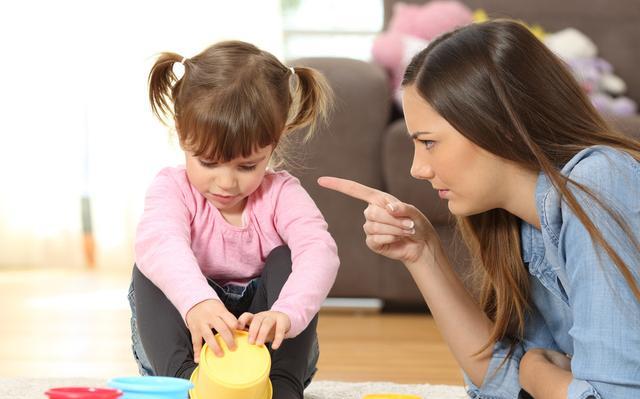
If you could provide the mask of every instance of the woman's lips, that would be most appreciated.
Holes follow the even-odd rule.
[[[449,190],[445,190],[439,189],[438,192],[439,197],[444,199],[448,197]]]

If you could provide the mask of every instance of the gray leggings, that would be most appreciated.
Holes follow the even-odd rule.
[[[193,350],[190,333],[178,311],[160,290],[134,266],[132,281],[129,297],[132,311],[132,330],[133,352],[142,374],[178,377],[188,379],[197,365],[193,358]],[[274,391],[273,399],[303,398],[303,391],[315,373],[319,352],[316,332],[317,314],[306,329],[296,337],[285,340],[279,349],[274,351],[268,346],[271,354],[272,364],[270,376]],[[209,278],[209,284],[214,289],[229,311],[237,317],[246,311],[253,313],[269,310],[277,299],[283,286],[291,272],[291,255],[288,247],[282,246],[274,249],[267,257],[262,275],[249,283],[246,287],[234,285],[220,286]]]

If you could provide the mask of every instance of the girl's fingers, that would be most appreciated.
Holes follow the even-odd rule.
[[[249,325],[251,323],[254,316],[252,313],[246,312],[245,311],[238,319],[238,329],[244,330],[248,324]]]
[[[275,319],[271,317],[268,317],[263,320],[258,335],[256,339],[256,345],[262,345],[270,339],[272,331],[276,323]]]
[[[238,320],[233,314],[228,312],[228,313],[224,314],[220,316],[224,322],[232,332],[236,329],[238,328]]]
[[[282,343],[283,342],[286,331],[285,332],[286,327],[284,322],[276,322],[274,339],[271,347],[275,350],[279,348]]]
[[[236,346],[233,331],[229,329],[229,328],[222,318],[216,317],[213,322],[213,326],[214,328],[222,338],[226,344],[228,348],[232,351],[236,349]]]
[[[264,316],[261,314],[256,314],[253,318],[249,327],[249,336],[248,340],[250,344],[254,344],[258,335]]]
[[[205,328],[205,330],[202,335],[209,348],[213,351],[216,356],[221,357],[224,355],[224,354],[217,341],[216,340],[214,335],[210,328]]]
[[[199,363],[200,354],[202,347],[202,342],[203,338],[200,334],[195,331],[191,331],[191,336],[194,354],[194,362]]]

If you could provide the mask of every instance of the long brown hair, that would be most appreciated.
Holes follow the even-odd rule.
[[[629,267],[605,239],[568,187],[573,186],[610,214],[620,228],[625,232],[636,251],[640,251],[640,245],[621,215],[611,209],[587,188],[563,175],[559,170],[579,151],[594,145],[606,145],[624,151],[640,161],[640,143],[612,130],[594,108],[562,61],[520,23],[507,20],[496,20],[490,22],[469,25],[443,35],[414,57],[406,71],[402,85],[414,85],[422,97],[461,134],[480,147],[498,156],[516,163],[529,170],[544,173],[588,231],[593,242],[604,249],[628,284],[636,298],[640,301],[640,290]],[[473,270],[480,278],[480,304],[494,324],[490,339],[478,354],[503,337],[519,339],[523,336],[525,316],[529,306],[529,277],[521,256],[519,218],[502,209],[494,209],[473,216],[457,217],[458,227],[473,256]]]
[[[167,125],[175,123],[182,149],[192,152],[194,156],[219,162],[227,162],[240,156],[246,157],[259,148],[273,144],[274,150],[271,166],[279,166],[286,160],[285,147],[281,142],[291,132],[307,127],[305,140],[313,133],[315,124],[326,117],[331,100],[331,91],[324,77],[314,69],[303,67],[288,68],[273,55],[251,44],[239,41],[224,41],[211,46],[192,58],[186,59],[176,53],[168,52],[161,53],[150,71],[148,81],[150,102],[154,114]],[[183,63],[185,71],[182,77],[175,76],[174,67],[175,63]]]

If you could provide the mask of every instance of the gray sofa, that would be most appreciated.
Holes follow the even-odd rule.
[[[326,75],[336,94],[336,106],[328,126],[320,130],[308,146],[304,162],[306,168],[291,170],[299,177],[322,211],[338,244],[342,264],[336,283],[331,292],[333,297],[380,297],[389,307],[424,308],[424,302],[409,275],[401,264],[371,253],[364,243],[364,234],[362,230],[364,203],[318,187],[315,180],[320,176],[331,175],[351,179],[388,192],[400,199],[418,206],[430,219],[440,235],[455,266],[462,273],[468,266],[468,255],[455,231],[455,227],[446,205],[426,183],[412,179],[409,174],[413,152],[401,115],[392,103],[386,72],[374,64],[343,58],[308,58],[295,61],[298,65],[307,65],[318,69]],[[615,71],[628,85],[628,96],[640,103],[640,23],[640,5],[637,0],[578,0],[564,1],[544,0],[533,2],[526,0],[463,0],[472,9],[483,8],[493,17],[511,17],[542,25],[548,31],[556,31],[568,27],[575,27],[589,36],[599,48],[599,54],[613,64]],[[609,118],[614,127],[628,134],[640,138],[640,116],[621,118]],[[394,1],[385,1],[387,20]]]

